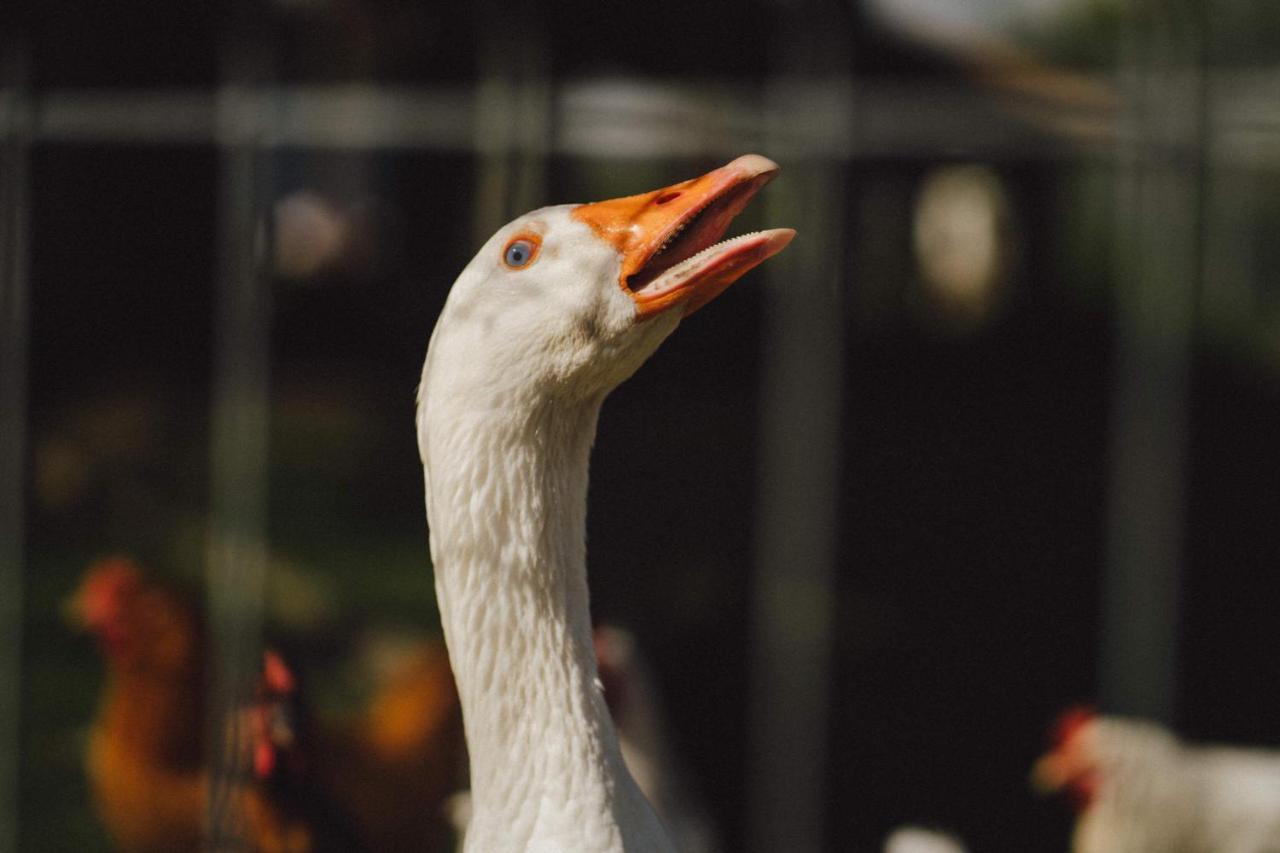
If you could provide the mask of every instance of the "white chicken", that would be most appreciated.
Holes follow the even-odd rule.
[[[1072,840],[1075,853],[1275,853],[1280,850],[1280,751],[1185,744],[1162,726],[1148,721],[1102,716],[1080,708],[1064,714],[1056,726],[1053,748],[1034,765],[1033,782],[1044,792],[1068,792],[1080,813]]]

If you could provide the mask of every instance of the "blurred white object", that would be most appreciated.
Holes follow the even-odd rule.
[[[913,240],[917,261],[931,307],[955,325],[971,326],[989,317],[995,307],[1012,250],[1009,223],[1009,205],[1001,177],[993,170],[979,164],[940,167],[924,180],[916,205]]]
[[[462,853],[465,849],[465,834],[473,814],[473,804],[470,790],[462,790],[453,794],[446,799],[443,808],[445,816],[455,833],[456,839],[455,852]]]
[[[913,826],[905,826],[894,830],[886,840],[883,853],[966,853],[966,849],[958,839],[949,834]]]
[[[1073,0],[870,0],[868,8],[873,17],[883,25],[903,35],[926,41],[952,41],[975,42],[1005,34],[1015,27],[1029,25],[1051,19],[1069,5]]]
[[[1186,745],[1161,726],[1146,721],[1100,716],[1079,709],[1065,714],[1058,724],[1054,748],[1034,765],[1033,780],[1042,791],[1065,791],[1071,795],[1079,811],[1073,844],[1075,853],[1270,853],[1280,850],[1280,751]]]
[[[279,200],[275,207],[275,268],[279,274],[288,278],[302,278],[314,275],[337,260],[347,248],[350,237],[350,218],[319,194],[300,190]]]

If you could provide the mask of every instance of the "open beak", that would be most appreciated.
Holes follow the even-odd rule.
[[[590,226],[600,238],[614,246],[621,256],[620,287],[635,302],[638,320],[644,320],[680,305],[686,316],[712,300],[737,279],[785,247],[795,235],[794,229],[784,228],[761,231],[719,242],[731,223],[760,188],[778,172],[777,164],[759,155],[745,155],[700,177],[639,195],[577,206],[571,215]]]

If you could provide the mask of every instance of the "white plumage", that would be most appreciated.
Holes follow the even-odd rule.
[[[789,241],[792,232],[777,229],[710,246],[777,167],[762,157],[746,156],[701,178],[642,195],[593,205],[550,207],[521,217],[495,234],[456,280],[433,334],[419,387],[417,427],[441,617],[463,708],[471,765],[472,809],[466,842],[471,851],[660,851],[672,849],[663,828],[626,768],[598,682],[591,635],[585,562],[585,521],[589,455],[603,398],[651,355],[688,310],[705,302]]]

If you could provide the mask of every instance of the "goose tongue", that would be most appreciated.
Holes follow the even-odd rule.
[[[796,233],[786,228],[757,232],[718,243],[732,222],[761,187],[777,173],[778,165],[760,155],[745,155],[703,176],[646,193],[578,206],[572,215],[590,226],[600,238],[615,246],[621,257],[619,284],[635,303],[639,321],[681,304],[685,316],[713,299],[745,273],[785,247]]]

